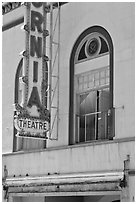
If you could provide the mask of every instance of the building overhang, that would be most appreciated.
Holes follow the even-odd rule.
[[[97,174],[89,173],[69,174],[62,175],[56,174],[58,175],[38,176],[33,177],[28,176],[24,177],[10,178],[7,177],[4,183],[4,190],[7,190],[9,194],[10,193],[20,193],[44,193],[49,194],[47,193],[51,193],[72,192],[88,192],[117,191],[121,191],[121,189],[120,184],[123,179],[124,175],[123,172],[106,172],[108,173],[103,173]]]

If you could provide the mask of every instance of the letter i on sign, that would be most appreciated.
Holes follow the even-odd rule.
[[[38,82],[38,62],[34,61],[33,64],[33,82]]]

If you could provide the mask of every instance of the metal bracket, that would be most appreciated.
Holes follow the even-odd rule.
[[[127,155],[127,159],[125,160],[124,161],[124,171],[123,169],[124,173],[124,176],[122,181],[121,179],[120,186],[122,188],[128,187],[129,183],[129,178],[128,180],[129,176],[129,167],[130,159],[130,155]]]
[[[3,188],[4,192],[4,199],[7,200],[8,200],[8,187],[5,183],[6,179],[8,175],[8,171],[6,165],[4,165],[4,177],[2,179]]]

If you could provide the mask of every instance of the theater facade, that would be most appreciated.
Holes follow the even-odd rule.
[[[2,4],[3,19],[2,34],[2,153],[2,177],[3,191],[2,198],[4,202],[125,202],[135,202],[135,76],[135,2],[68,2],[7,2]]]

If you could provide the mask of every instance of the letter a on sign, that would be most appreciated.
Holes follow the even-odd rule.
[[[39,96],[38,92],[37,87],[33,87],[30,98],[28,103],[28,107],[30,107],[30,108],[34,105],[36,105],[38,107],[42,106],[41,105]]]

